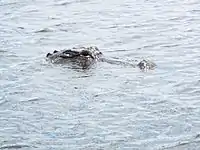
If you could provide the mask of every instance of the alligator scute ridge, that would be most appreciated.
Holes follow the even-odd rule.
[[[45,57],[53,63],[73,63],[83,68],[84,69],[88,68],[93,64],[98,61],[106,62],[112,64],[122,64],[126,66],[127,65],[134,67],[136,67],[136,66],[142,70],[146,70],[146,69],[150,70],[155,68],[156,66],[156,64],[148,60],[146,60],[144,59],[137,64],[135,65],[128,62],[127,62],[105,58],[100,50],[95,46],[92,46],[88,47],[73,47],[72,49],[54,50],[53,53],[48,53]]]

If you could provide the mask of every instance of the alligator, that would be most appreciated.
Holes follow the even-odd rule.
[[[136,67],[136,66],[140,68],[142,70],[150,69],[154,69],[156,65],[152,62],[147,60],[143,60],[139,62],[139,63],[135,65],[128,62],[121,61],[114,59],[109,58],[105,58],[100,50],[95,46],[92,46],[88,47],[75,47],[71,49],[58,50],[54,50],[53,53],[48,53],[45,57],[53,63],[71,63],[79,66],[83,69],[87,69],[88,68],[93,64],[98,61],[105,62],[112,64],[122,65]]]

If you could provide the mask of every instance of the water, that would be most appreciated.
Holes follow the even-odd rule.
[[[0,149],[39,149],[44,150],[57,149],[61,150],[94,149],[116,150],[127,149],[145,149],[149,150],[164,149],[200,149],[200,141],[199,137],[200,127],[200,97],[199,93],[200,81],[200,55],[199,51],[200,43],[200,4],[198,0],[168,0],[164,1],[144,0],[139,1],[133,0],[118,1],[114,0],[69,0],[22,0],[0,0],[0,117]],[[157,64],[157,69],[145,72],[133,67],[104,63],[99,63],[89,70],[75,70],[65,65],[53,65],[45,61],[45,55],[55,49],[70,48],[76,46],[87,46],[95,45],[103,52],[106,57],[115,57],[121,60],[136,63],[144,58],[151,60]]]

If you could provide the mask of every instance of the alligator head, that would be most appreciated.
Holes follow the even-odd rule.
[[[58,51],[56,50],[52,53],[48,53],[46,56],[48,59],[55,63],[63,63],[70,62],[79,66],[83,68],[87,68],[92,64],[99,59],[102,54],[97,47],[96,47],[90,46],[92,47],[84,47],[68,49]]]

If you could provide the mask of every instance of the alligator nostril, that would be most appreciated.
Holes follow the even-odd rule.
[[[146,62],[142,61],[138,64],[138,65],[140,69],[145,69],[146,67]]]

